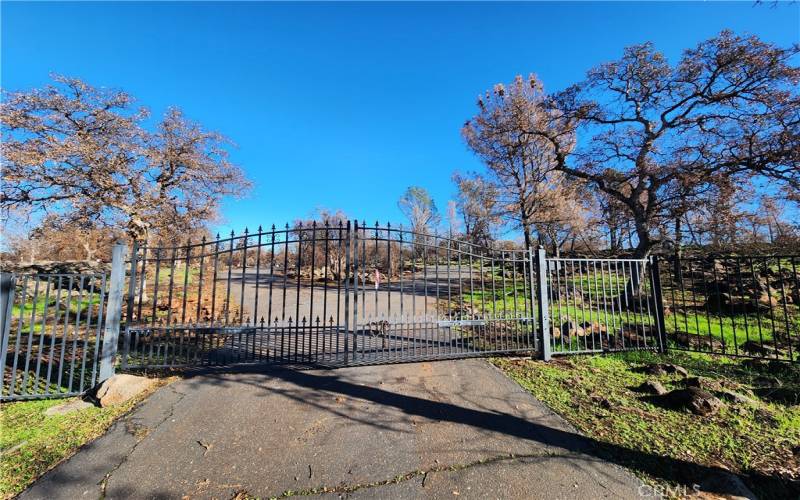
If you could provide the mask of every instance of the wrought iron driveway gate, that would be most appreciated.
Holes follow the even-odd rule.
[[[345,365],[453,358],[500,353],[536,351],[537,346],[534,297],[535,265],[532,252],[524,250],[494,250],[438,235],[385,226],[338,222],[266,230],[181,246],[134,248],[131,255],[127,308],[127,325],[122,351],[123,367],[172,367],[208,364],[254,363],[279,363]]]

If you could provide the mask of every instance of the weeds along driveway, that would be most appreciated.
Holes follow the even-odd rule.
[[[133,413],[116,423],[110,432],[40,479],[20,498],[230,498],[243,492],[256,497],[268,498],[291,493],[314,493],[371,498],[600,498],[638,498],[639,481],[629,472],[593,456],[592,442],[577,435],[567,424],[484,360],[469,360],[302,371],[275,370],[258,373],[207,373],[183,380],[159,390]]]

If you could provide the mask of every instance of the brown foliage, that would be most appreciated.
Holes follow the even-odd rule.
[[[56,76],[54,83],[41,89],[5,93],[0,113],[3,136],[2,152],[3,182],[0,206],[8,211],[29,209],[35,213],[53,214],[73,224],[112,227],[124,230],[131,238],[144,239],[156,232],[174,233],[193,230],[214,218],[222,195],[240,195],[249,185],[240,169],[227,160],[226,139],[217,133],[204,130],[201,126],[186,119],[178,109],[170,108],[152,132],[143,128],[148,112],[143,108],[133,109],[133,98],[126,92],[93,87],[78,79]]]
[[[741,37],[725,32],[686,51],[674,67],[649,43],[626,48],[621,59],[592,68],[584,81],[541,101],[548,122],[530,122],[527,129],[520,127],[517,131],[546,141],[556,169],[578,179],[585,180],[621,204],[633,220],[638,241],[637,255],[646,255],[656,242],[652,236],[658,225],[682,215],[696,203],[709,197],[732,185],[743,185],[759,175],[784,186],[792,198],[800,188],[800,96],[797,92],[800,70],[789,61],[800,48],[780,48],[753,37]],[[573,134],[579,134],[579,146],[574,148]]]

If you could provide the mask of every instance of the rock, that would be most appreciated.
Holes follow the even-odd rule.
[[[703,416],[709,416],[715,414],[723,405],[722,401],[707,391],[694,387],[689,387],[684,389],[677,389],[661,396],[661,401],[671,408],[678,409],[687,409],[695,414]]]
[[[767,365],[767,371],[772,374],[777,375],[785,373],[791,373],[796,367],[788,362],[776,360],[770,360]]]
[[[760,359],[756,358],[749,358],[742,361],[741,366],[749,370],[760,371],[764,369],[765,365],[764,361]]]
[[[154,380],[143,377],[126,374],[117,374],[101,383],[96,393],[95,397],[99,402],[101,407],[105,407],[125,402],[150,388],[153,384]]]
[[[664,367],[667,373],[674,374],[678,374],[684,377],[688,377],[688,371],[681,366],[672,364],[665,364]]]
[[[777,425],[778,421],[771,411],[765,408],[762,408],[755,411],[755,418],[758,423],[774,426]]]
[[[757,301],[759,305],[764,306],[768,308],[773,308],[778,306],[779,304],[774,292],[775,291],[767,291],[769,292],[762,293],[759,297]]]
[[[758,498],[742,481],[739,477],[729,472],[723,471],[718,471],[703,479],[698,485],[700,492],[705,492],[712,493],[713,498],[722,498],[721,494],[723,491],[724,498],[731,500],[757,500]]]
[[[758,406],[759,402],[751,398],[740,393],[728,390],[723,390],[725,391],[721,391],[721,398],[732,403],[736,405],[751,406]]]
[[[755,385],[762,387],[782,387],[782,382],[776,377],[770,376],[766,376],[762,375],[757,377],[753,381]]]
[[[658,376],[666,375],[667,373],[662,364],[653,364],[646,367],[644,371],[648,374]]]
[[[695,387],[703,389],[709,391],[723,391],[723,385],[718,381],[711,379],[703,377],[687,377],[683,382],[686,387]]]
[[[691,339],[689,333],[678,332],[673,336],[673,340],[679,345],[685,347],[689,347],[691,344]]]
[[[796,386],[788,386],[784,387],[776,386],[771,387],[766,387],[756,388],[754,391],[760,398],[785,405],[795,405],[800,404],[800,387]]]
[[[767,354],[768,350],[764,346],[753,340],[750,340],[740,345],[739,349],[749,354],[762,355]]]
[[[668,392],[664,386],[660,382],[656,380],[648,380],[639,387],[642,392],[646,392],[651,394],[662,395]]]
[[[44,411],[44,416],[50,416],[63,415],[94,406],[91,402],[80,400],[82,399],[76,399],[71,401],[70,401],[53,406]]]
[[[688,371],[684,368],[678,365],[670,364],[652,364],[645,368],[645,373],[658,376],[669,374],[679,374],[684,377],[688,377]]]
[[[585,336],[585,330],[572,321],[565,321],[561,326],[561,334],[566,337],[577,336]]]
[[[591,400],[597,404],[602,408],[607,409],[611,409],[613,405],[612,404],[609,400],[600,396],[594,395],[592,397],[591,395]]]
[[[732,300],[730,294],[723,292],[717,293],[711,292],[708,296],[705,306],[713,311],[720,311],[730,307]]]
[[[592,323],[588,322],[584,322],[579,326],[590,335],[594,335],[598,334],[602,335],[607,333],[607,330],[605,326],[597,322]]]

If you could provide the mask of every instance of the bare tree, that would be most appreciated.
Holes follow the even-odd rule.
[[[226,139],[188,120],[176,109],[170,109],[152,133],[144,129],[144,121],[148,114],[144,108],[133,109],[133,98],[125,92],[92,87],[79,79],[55,76],[55,83],[44,88],[18,92],[5,92],[0,114],[3,137],[2,152],[3,182],[0,206],[7,211],[28,208],[35,213],[56,215],[73,223],[121,228],[133,239],[146,239],[153,231],[171,234],[194,229],[214,218],[221,198],[227,195],[240,195],[250,186],[240,169],[227,160]]]
[[[478,98],[479,112],[462,127],[462,134],[468,146],[487,166],[498,189],[499,204],[510,218],[516,222],[523,231],[526,247],[532,246],[535,219],[543,214],[547,202],[548,190],[554,181],[552,174],[557,165],[557,158],[548,140],[528,132],[532,130],[547,130],[556,117],[542,105],[545,96],[540,82],[533,74],[526,79],[519,76],[507,87],[500,83],[491,91]],[[569,151],[568,134],[561,134],[559,144]]]
[[[447,209],[447,224],[448,232],[451,237],[455,234],[457,234],[460,228],[460,225],[458,217],[458,213],[457,202],[454,200],[448,200]]]
[[[452,178],[458,190],[458,194],[455,206],[462,217],[466,239],[470,242],[488,247],[495,238],[497,230],[502,224],[501,215],[498,205],[499,194],[497,186],[484,177],[476,173],[468,174],[463,174],[456,172]]]
[[[568,251],[573,251],[578,244],[586,250],[593,246],[590,242],[592,238],[589,233],[591,213],[595,208],[592,197],[587,193],[584,184],[565,177],[561,172],[553,172],[547,177],[547,182],[543,184],[543,188],[536,220],[534,224],[539,239],[539,243],[549,249],[550,253],[560,256],[562,250],[569,244]]]
[[[420,233],[426,233],[432,231],[440,221],[440,216],[438,210],[434,201],[426,189],[418,186],[412,186],[407,189],[398,202],[398,206],[402,213],[409,221],[413,231]]]
[[[674,67],[648,43],[627,48],[620,60],[604,64],[590,70],[585,81],[543,101],[549,122],[531,121],[527,130],[530,135],[548,141],[555,168],[569,175],[589,182],[625,207],[635,226],[638,257],[646,256],[656,242],[653,236],[656,226],[675,217],[691,200],[721,183],[747,184],[754,176],[768,177],[795,193],[800,187],[800,96],[797,92],[800,69],[791,65],[791,58],[800,51],[800,47],[780,48],[753,37],[739,37],[727,31],[686,51]],[[573,151],[575,133],[582,134],[579,147]]]

